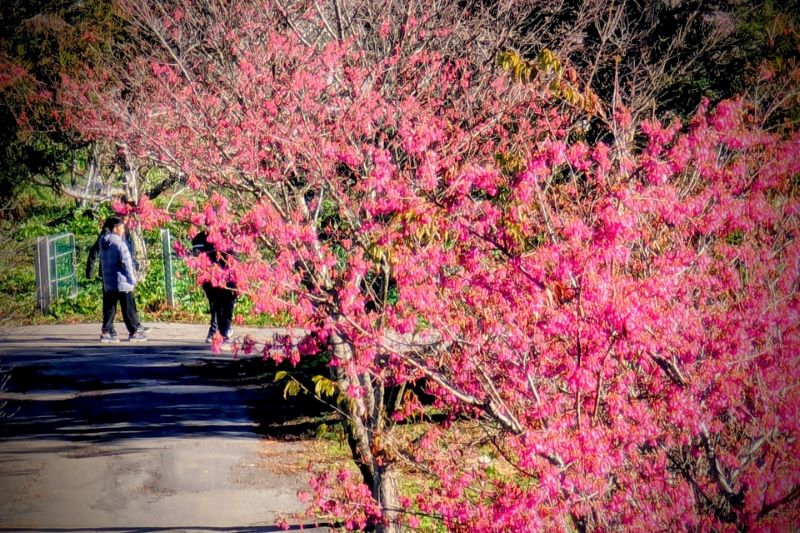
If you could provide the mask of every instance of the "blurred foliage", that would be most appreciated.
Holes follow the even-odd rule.
[[[796,0],[783,0],[741,1],[709,3],[707,18],[717,25],[730,25],[731,39],[729,45],[712,53],[702,65],[703,69],[694,76],[676,80],[660,96],[658,103],[658,114],[667,113],[689,114],[693,112],[701,97],[709,98],[713,102],[743,94],[754,100],[768,113],[767,122],[775,125],[786,119],[796,123],[800,115],[798,59],[800,55],[800,2]],[[684,9],[699,2],[674,2]],[[692,36],[699,45],[705,37],[702,32]],[[723,9],[730,13],[729,17],[722,16]]]
[[[521,58],[510,51],[502,52],[496,60],[518,79],[529,81],[549,72],[553,75],[553,94],[576,108],[595,109],[596,102],[611,107],[620,100],[637,114],[660,117],[686,117],[692,115],[704,97],[713,103],[742,94],[759,101],[768,112],[766,123],[776,125],[788,120],[796,124],[800,107],[797,99],[800,7],[798,0],[677,0],[584,2],[580,0],[566,0],[557,2],[541,2],[518,31],[518,42],[528,44],[517,48],[512,37],[506,50],[519,50]],[[603,33],[613,27],[611,34]]]
[[[73,74],[91,66],[110,52],[112,43],[126,39],[128,28],[116,15],[113,0],[4,0],[0,5],[0,70],[4,74],[0,89],[0,205],[6,211],[19,212],[12,201],[26,184],[37,183],[57,189],[60,181],[74,179],[73,172],[87,143],[61,124],[56,104],[62,76]]]

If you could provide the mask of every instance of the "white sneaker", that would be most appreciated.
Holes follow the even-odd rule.
[[[102,333],[100,338],[100,342],[103,343],[118,343],[120,342],[118,334],[114,333]]]
[[[147,336],[142,332],[141,331],[137,331],[134,333],[129,335],[129,342],[143,342],[148,340]]]

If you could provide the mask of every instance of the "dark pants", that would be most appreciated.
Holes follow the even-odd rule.
[[[139,319],[134,299],[133,292],[103,291],[103,318],[102,333],[109,333],[114,332],[114,325],[113,325],[117,307],[117,302],[119,302],[121,308],[123,320],[130,334],[135,333],[139,326]]]
[[[208,334],[212,335],[218,332],[225,338],[230,336],[234,305],[236,298],[236,294],[235,290],[227,288],[215,287],[210,283],[207,282],[203,284],[203,289],[208,299],[210,311],[210,325]]]

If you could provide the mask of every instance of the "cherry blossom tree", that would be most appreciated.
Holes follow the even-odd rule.
[[[240,252],[225,272],[202,258],[188,259],[201,279],[220,284],[233,279],[260,312],[289,317],[294,333],[272,339],[240,339],[240,350],[280,360],[327,352],[359,477],[347,470],[322,474],[313,481],[313,508],[354,528],[400,529],[430,515],[452,530],[528,530],[787,529],[800,521],[795,501],[800,494],[798,315],[798,189],[800,134],[762,132],[751,119],[753,110],[745,100],[725,101],[712,110],[704,103],[689,123],[634,122],[623,105],[603,115],[607,138],[590,145],[580,137],[579,122],[595,109],[557,97],[557,86],[521,80],[497,63],[482,13],[460,12],[456,2],[425,11],[411,3],[372,3],[368,17],[346,2],[238,3],[234,6],[205,2],[156,6],[130,0],[122,5],[141,30],[142,42],[125,49],[125,78],[98,68],[68,82],[64,102],[71,124],[86,136],[127,145],[135,157],[151,161],[186,180],[197,196],[169,214],[144,199],[137,207],[143,224],[157,224],[169,215],[207,232],[218,247]],[[428,411],[410,391],[390,402],[391,391],[413,382],[423,383],[443,421],[398,431],[405,419],[428,420]],[[401,496],[396,485],[401,471],[426,480],[413,496]]]

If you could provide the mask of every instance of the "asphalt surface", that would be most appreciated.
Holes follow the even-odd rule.
[[[0,531],[276,531],[283,516],[297,529],[303,521],[291,515],[304,509],[296,494],[308,483],[303,472],[285,467],[302,460],[304,441],[269,439],[266,419],[286,417],[287,408],[255,386],[243,387],[213,377],[213,367],[231,361],[231,354],[214,355],[203,341],[206,329],[203,325],[155,324],[146,343],[99,344],[99,324],[18,327],[0,334],[0,375],[9,377],[0,391]],[[236,334],[270,335],[272,331],[239,329]],[[327,531],[314,527],[305,519],[304,531]]]

